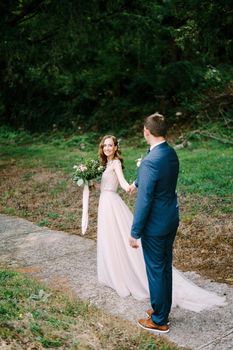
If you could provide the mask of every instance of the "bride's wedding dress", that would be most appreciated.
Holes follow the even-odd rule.
[[[112,160],[107,166],[102,176],[101,185],[101,191],[98,212],[97,266],[98,276],[99,282],[114,289],[120,296],[125,297],[131,294],[136,299],[140,300],[149,298],[149,291],[142,248],[134,249],[129,246],[129,239],[133,216],[130,210],[121,198],[116,192],[119,184],[126,191],[129,185],[126,181],[123,174],[120,160]],[[225,298],[221,297],[194,284],[175,268],[173,266],[173,300],[172,307],[178,306],[182,308],[198,312],[204,309],[208,309],[217,306],[225,305]]]

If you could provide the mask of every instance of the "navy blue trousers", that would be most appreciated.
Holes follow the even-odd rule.
[[[165,236],[146,236],[141,238],[142,247],[146,266],[146,270],[148,279],[151,305],[154,311],[152,318],[153,322],[159,325],[163,325],[166,324],[171,308],[172,300],[172,267],[173,245],[176,234],[177,229],[170,233]]]

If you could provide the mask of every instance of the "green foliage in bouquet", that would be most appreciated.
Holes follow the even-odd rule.
[[[74,170],[73,179],[75,183],[79,186],[81,186],[85,184],[90,184],[88,183],[92,180],[98,180],[102,174],[105,168],[104,166],[100,165],[99,161],[94,159],[86,159],[80,164],[76,165],[75,164],[73,168]]]

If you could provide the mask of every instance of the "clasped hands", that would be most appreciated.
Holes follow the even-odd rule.
[[[127,191],[127,193],[131,194],[135,192],[136,191],[136,187],[134,183],[133,182],[130,186],[129,184],[129,187]]]

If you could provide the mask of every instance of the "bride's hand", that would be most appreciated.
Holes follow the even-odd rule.
[[[94,190],[95,188],[95,190],[99,188],[99,184],[94,180],[90,180],[89,183],[89,188],[90,190]]]

